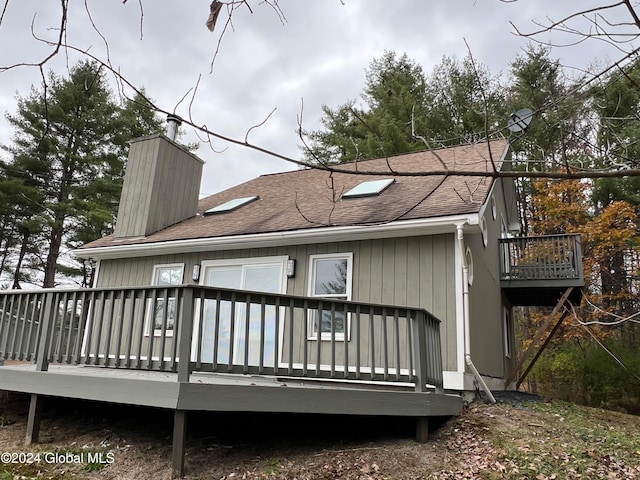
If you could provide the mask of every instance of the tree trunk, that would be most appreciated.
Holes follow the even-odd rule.
[[[63,222],[61,221],[55,224],[52,228],[49,240],[49,251],[47,255],[44,274],[43,288],[51,288],[55,287],[55,277],[57,269],[57,261],[59,257],[63,237],[64,229]]]
[[[9,231],[4,233],[4,247],[0,249],[2,252],[2,258],[0,261],[0,276],[4,272],[8,258],[14,242],[15,236],[14,238],[15,228],[15,222],[13,222]],[[2,228],[7,229],[6,225]]]
[[[82,261],[82,268],[81,268],[83,280],[81,286],[84,288],[92,288],[94,283],[95,275],[95,266],[93,262],[88,260]]]
[[[15,270],[14,271],[14,281],[12,287],[14,289],[21,289],[20,282],[19,284],[21,266],[27,251],[29,239],[30,239],[30,235],[28,231],[24,232],[19,255]]]

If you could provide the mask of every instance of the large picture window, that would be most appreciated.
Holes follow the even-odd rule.
[[[147,335],[153,335],[158,336],[162,334],[163,323],[165,323],[164,328],[166,336],[173,336],[176,314],[176,299],[172,297],[168,297],[166,303],[164,298],[156,298],[151,307],[148,324]],[[183,282],[184,268],[184,264],[165,264],[163,265],[155,265],[153,271],[152,286],[162,286],[181,285]],[[159,292],[158,297],[163,296]]]
[[[345,300],[351,300],[352,284],[352,270],[353,256],[351,252],[342,254],[334,254],[314,255],[310,256],[310,265],[309,296]],[[310,316],[310,326],[311,338],[317,339],[319,329],[321,339],[327,340],[331,339],[332,332],[335,332],[335,340],[341,340],[348,339],[349,327],[349,316],[342,310],[335,309],[332,313],[332,309],[328,306],[320,311],[313,312]]]

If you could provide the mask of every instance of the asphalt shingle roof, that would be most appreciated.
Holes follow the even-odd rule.
[[[499,167],[508,146],[507,140],[494,141],[450,147],[433,151],[424,151],[342,165],[337,167],[352,172],[378,172],[381,176],[358,173],[340,173],[314,169],[307,169],[262,176],[200,200],[197,215],[140,239],[119,239],[117,244],[144,243],[296,230],[332,226],[346,226],[388,223],[394,221],[437,217],[478,212],[488,193],[493,180],[492,176],[434,175],[419,175],[424,172],[443,172],[442,160],[450,170],[469,172],[493,172],[493,163]],[[362,182],[394,177],[394,182],[379,195],[370,197],[342,199],[341,195]],[[259,199],[230,212],[203,216],[205,211],[230,200],[258,195]],[[114,237],[111,235],[85,245],[91,248],[114,245]]]

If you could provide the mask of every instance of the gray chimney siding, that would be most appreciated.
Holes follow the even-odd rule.
[[[163,135],[157,134],[132,141],[128,159],[116,224],[115,233],[116,238],[142,237],[194,216],[197,211],[199,191],[203,165],[203,161]]]

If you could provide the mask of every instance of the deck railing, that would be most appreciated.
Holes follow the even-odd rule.
[[[423,309],[195,286],[139,287],[138,288],[23,291],[0,292],[0,358],[6,360],[35,361],[38,369],[45,371],[50,363],[178,372],[178,381],[188,381],[191,372],[214,372],[312,378],[413,383],[417,391],[425,391],[428,385],[442,388],[442,362],[438,319]]]
[[[574,279],[578,280],[583,278],[582,259],[580,236],[576,234],[563,234],[532,237],[520,237],[500,239],[500,270],[501,280],[518,281],[523,280],[527,281],[536,280],[567,280]]]

